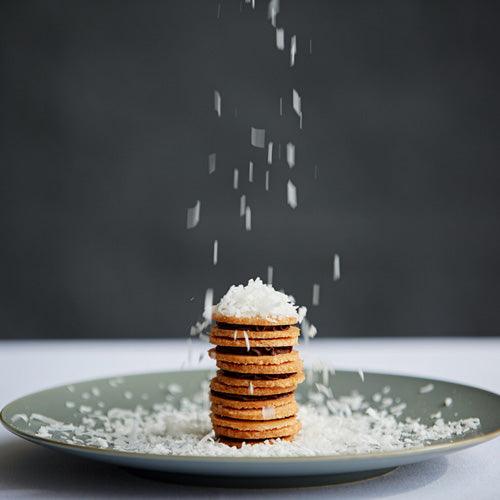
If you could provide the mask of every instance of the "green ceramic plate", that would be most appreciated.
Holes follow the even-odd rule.
[[[82,415],[73,408],[67,408],[65,403],[70,399],[78,405],[88,405],[90,400],[82,398],[82,394],[92,398],[91,402],[104,401],[103,409],[117,407],[133,409],[139,404],[146,408],[165,400],[165,390],[160,388],[173,383],[182,385],[184,397],[199,390],[201,381],[208,379],[209,371],[182,371],[124,376],[118,390],[109,383],[110,379],[101,379],[73,384],[74,392],[70,393],[66,385],[26,396],[7,405],[0,414],[2,423],[8,430],[25,439],[58,450],[105,462],[128,467],[159,478],[183,482],[238,486],[301,486],[327,484],[364,479],[386,473],[400,465],[413,463],[460,450],[494,438],[500,434],[500,396],[477,388],[442,381],[384,374],[366,373],[364,383],[357,372],[336,372],[333,381],[336,396],[347,395],[355,390],[368,397],[389,384],[393,396],[398,396],[408,404],[404,416],[415,418],[420,417],[423,423],[431,423],[429,415],[440,410],[445,421],[478,416],[481,421],[480,429],[466,435],[433,443],[422,447],[396,451],[365,454],[281,458],[187,457],[132,453],[109,449],[75,445],[51,438],[41,438],[36,435],[39,426],[26,423],[14,415],[38,413],[67,423],[79,424]],[[421,394],[418,389],[431,382],[435,388],[429,393]],[[445,408],[442,403],[447,396],[453,398],[453,405]],[[90,393],[97,387],[100,393],[98,399]],[[143,400],[140,395],[148,392],[149,400]],[[302,384],[300,392],[307,388]]]

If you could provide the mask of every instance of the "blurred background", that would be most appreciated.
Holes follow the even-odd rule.
[[[260,275],[265,281],[268,266],[274,266],[274,285],[294,295],[298,303],[308,306],[321,336],[491,336],[500,333],[500,168],[500,128],[499,3],[484,1],[422,1],[282,0],[277,25],[285,28],[285,51],[275,48],[275,30],[267,19],[267,1],[256,0],[255,7],[239,0],[115,1],[46,1],[3,0],[0,4],[0,336],[4,338],[109,338],[186,337],[191,324],[200,319],[206,288],[213,288],[217,301],[229,286]],[[266,138],[275,144],[269,191],[265,191],[266,151],[250,145],[250,126],[266,129]],[[201,200],[200,222],[194,229],[186,229],[187,209]],[[242,193],[252,210],[252,229],[248,232],[239,213]],[[303,127],[300,131],[291,98],[294,87],[302,97]],[[296,145],[296,164],[291,170],[284,160],[284,145],[291,141]],[[287,180],[297,185],[297,208],[287,206]],[[340,255],[341,280],[332,281],[333,254]],[[290,68],[290,38],[297,35],[297,62]],[[320,284],[320,305],[311,306],[313,283]],[[221,117],[214,111],[214,89],[221,93]],[[208,155],[216,152],[216,171],[208,174]],[[214,239],[219,245],[217,266],[212,265]],[[233,171],[239,168],[239,188],[233,190]],[[254,161],[253,183],[248,180],[248,161]],[[277,143],[282,145],[281,161],[277,158]],[[279,97],[283,97],[283,117],[279,111]]]

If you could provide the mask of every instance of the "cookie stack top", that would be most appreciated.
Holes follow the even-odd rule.
[[[215,359],[219,370],[211,382],[211,417],[215,433],[221,441],[238,447],[243,442],[253,443],[275,438],[292,439],[301,428],[296,416],[298,409],[294,395],[297,385],[304,379],[302,364],[297,351],[292,348],[298,343],[299,329],[296,325],[303,313],[294,303],[293,298],[264,284],[258,279],[249,281],[247,286],[233,286],[213,309],[212,318],[215,322],[210,333],[210,342],[217,347],[210,350],[210,356]]]

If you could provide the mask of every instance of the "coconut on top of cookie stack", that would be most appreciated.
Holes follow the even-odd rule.
[[[210,333],[210,342],[216,346],[208,352],[216,361],[218,372],[211,382],[211,420],[217,438],[228,445],[239,446],[243,443],[255,443],[276,439],[292,440],[301,428],[297,416],[298,408],[295,398],[295,390],[304,378],[302,361],[294,347],[298,342],[300,331],[297,325],[305,315],[305,308],[297,308],[292,297],[278,291],[258,278],[245,285],[233,286],[213,309],[212,318],[215,322]]]

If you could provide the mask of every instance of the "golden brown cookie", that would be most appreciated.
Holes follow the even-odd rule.
[[[215,415],[237,419],[248,420],[263,420],[280,419],[296,415],[298,411],[298,406],[296,402],[292,402],[288,404],[276,406],[272,405],[265,406],[261,408],[255,408],[247,409],[243,408],[239,409],[225,406],[223,405],[212,403],[211,408],[211,412]]]
[[[285,387],[296,386],[304,380],[304,376],[303,372],[298,372],[294,374],[291,374],[283,378],[267,379],[260,379],[232,377],[219,370],[216,375],[216,380],[221,383],[232,386],[248,387],[250,382],[252,382],[254,388]]]
[[[238,373],[263,374],[278,374],[295,373],[303,370],[303,364],[300,359],[290,362],[286,362],[279,364],[262,365],[258,364],[241,364],[224,361],[218,359],[216,363],[218,368]]]
[[[237,354],[230,354],[217,352],[215,348],[209,349],[209,356],[214,359],[231,363],[238,364],[270,365],[275,365],[292,361],[297,361],[299,358],[299,353],[296,351],[292,351],[288,353],[278,354],[272,355],[252,356]]]
[[[278,325],[294,325],[298,323],[297,317],[245,317],[227,316],[214,311],[212,315],[212,320],[221,323],[235,325],[269,326]]]
[[[210,403],[237,409],[261,409],[265,407],[273,406],[278,407],[276,406],[288,405],[295,402],[295,397],[292,392],[283,394],[277,397],[260,399],[249,397],[244,400],[235,399],[231,399],[222,393],[218,393],[216,394],[212,392],[210,395]]]
[[[235,340],[233,338],[221,337],[211,334],[209,338],[210,343],[215,345],[240,347],[244,348],[253,347],[278,347],[285,346],[283,347],[293,346],[298,343],[298,337],[269,338],[263,339],[248,339],[248,346],[246,340],[242,338]]]
[[[256,339],[297,337],[300,335],[300,329],[294,326],[290,326],[283,330],[245,330],[244,328],[238,329],[224,329],[214,325],[211,330],[210,334],[219,337],[235,339],[244,339],[244,335],[243,332],[246,331],[249,340]]]
[[[252,381],[249,381],[247,385],[243,386],[228,385],[220,382],[217,376],[211,380],[210,387],[213,391],[231,394],[236,394],[248,396],[261,396],[279,394],[285,393],[293,391],[297,388],[297,383],[292,383],[288,386],[278,385],[267,387],[256,387]]]
[[[211,417],[213,427],[216,435],[241,439],[260,439],[275,438],[283,436],[291,436],[296,434],[300,430],[301,426],[295,416],[273,420],[259,421],[230,419],[232,418],[222,417],[212,414]]]

